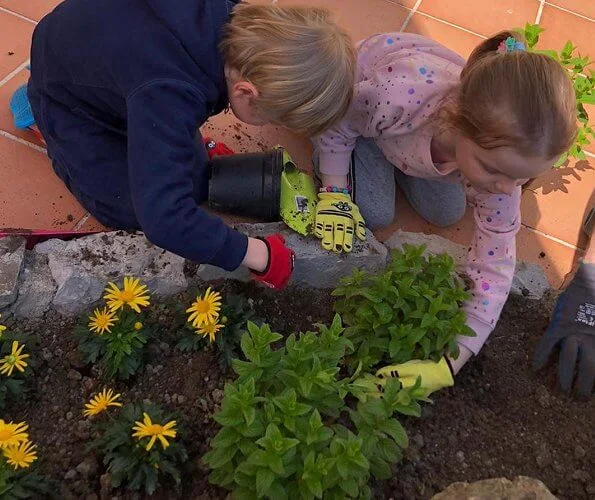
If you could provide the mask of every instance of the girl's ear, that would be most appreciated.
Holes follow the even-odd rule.
[[[247,81],[236,81],[232,86],[232,93],[234,97],[242,99],[247,99],[249,102],[258,97],[259,93],[255,86],[251,83]]]

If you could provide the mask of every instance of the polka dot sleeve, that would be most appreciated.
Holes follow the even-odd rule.
[[[417,132],[425,127],[431,114],[447,92],[457,81],[461,66],[459,57],[425,38],[406,34],[384,34],[375,36],[359,44],[356,81],[352,103],[344,119],[337,125],[314,140],[315,145],[319,153],[321,173],[332,175],[343,175],[348,173],[350,155],[354,148],[358,135],[394,144],[394,148],[398,148],[393,139]]]
[[[474,206],[475,231],[472,242],[468,249],[466,272],[474,284],[471,298],[464,306],[468,319],[467,323],[476,333],[477,337],[461,337],[456,340],[477,355],[497,322],[510,291],[516,262],[516,252],[515,239],[520,226],[520,205],[521,191],[520,187],[511,195],[478,194],[473,188],[468,189],[467,196]]]

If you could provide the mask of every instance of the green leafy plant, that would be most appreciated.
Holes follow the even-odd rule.
[[[525,36],[529,50],[548,55],[560,63],[568,72],[573,83],[577,102],[577,118],[579,125],[576,141],[567,152],[562,155],[555,165],[557,167],[561,166],[570,157],[580,160],[586,160],[584,148],[590,144],[595,135],[595,131],[589,124],[589,117],[585,105],[595,105],[595,71],[589,67],[593,63],[588,56],[581,56],[571,41],[567,41],[563,48],[559,51],[549,49],[545,50],[537,49],[540,34],[545,30],[538,25],[527,23],[524,29],[517,30]]]
[[[30,355],[30,349],[35,347],[37,341],[35,337],[9,331],[5,331],[0,338],[0,409],[4,409],[8,400],[15,399],[24,394],[27,390],[26,382],[28,377],[32,374],[35,366],[35,360]]]
[[[0,421],[0,430],[3,442],[0,451],[0,498],[8,500],[30,498],[53,498],[53,484],[46,478],[37,474],[35,470],[37,458],[36,445],[31,442],[26,431],[28,427],[25,422],[17,423]]]
[[[146,354],[147,342],[153,334],[150,326],[146,324],[145,315],[126,309],[120,313],[110,330],[100,333],[95,331],[91,331],[86,321],[78,324],[75,330],[75,335],[78,341],[78,345],[86,363],[100,363],[106,377],[126,379],[135,374],[142,365]]]
[[[7,464],[4,459],[0,459],[0,497],[3,500],[17,500],[31,498],[54,498],[55,496],[53,485],[48,479],[36,473],[25,469],[15,470]]]
[[[113,487],[125,486],[132,490],[143,490],[150,495],[155,491],[161,478],[170,477],[176,484],[180,484],[179,466],[187,460],[187,453],[177,434],[176,427],[177,422],[168,414],[155,405],[130,405],[123,408],[116,420],[96,423],[100,435],[90,446],[90,450],[99,450],[104,456],[103,461],[110,474]],[[172,422],[173,437],[165,431]],[[143,436],[138,436],[139,424],[145,431]],[[167,443],[165,447],[158,435],[160,431]],[[155,423],[160,429],[154,428]]]
[[[415,359],[430,359],[437,361],[444,355],[458,356],[458,348],[455,338],[459,335],[473,336],[474,332],[466,325],[466,317],[461,305],[468,297],[461,280],[455,272],[455,261],[447,254],[424,256],[425,247],[405,245],[403,250],[392,251],[391,261],[384,272],[374,275],[358,270],[342,280],[340,286],[331,293],[340,299],[335,304],[336,312],[340,313],[347,326],[346,337],[353,343],[354,352],[348,359],[352,371],[361,364],[365,371],[383,361],[389,364],[403,363]]]
[[[372,476],[380,480],[390,476],[390,465],[401,458],[401,451],[407,444],[407,436],[402,426],[392,415],[397,412],[418,416],[421,396],[419,386],[404,390],[396,380],[390,380],[381,396],[374,384],[356,374],[349,379],[340,377],[340,365],[345,352],[352,349],[351,342],[344,337],[340,318],[337,314],[330,328],[318,324],[319,333],[309,332],[289,335],[284,347],[272,348],[282,337],[265,325],[258,327],[250,322],[240,344],[246,360],[233,360],[233,369],[239,376],[235,382],[226,384],[221,410],[214,419],[223,426],[211,443],[212,449],[203,459],[211,469],[210,481],[233,491],[233,498],[314,499],[372,498],[368,482]]]
[[[221,306],[219,321],[224,327],[217,335],[214,343],[218,352],[218,361],[223,369],[228,369],[231,365],[232,359],[240,354],[240,344],[241,338],[246,329],[248,320],[255,322],[255,313],[252,301],[238,295],[226,295]],[[200,335],[192,325],[184,319],[184,323],[180,329],[182,336],[176,347],[182,351],[193,351],[200,350],[209,344],[208,338]]]

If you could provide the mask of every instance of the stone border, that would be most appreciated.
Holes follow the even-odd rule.
[[[183,291],[193,282],[207,282],[220,279],[236,279],[245,281],[250,279],[248,271],[242,268],[230,273],[209,265],[196,265],[151,244],[142,233],[129,233],[118,231],[82,237],[68,241],[54,239],[38,244],[31,250],[25,250],[25,239],[20,237],[7,237],[0,239],[0,312],[10,312],[19,318],[40,317],[51,308],[66,316],[73,316],[86,311],[101,298],[104,288],[109,281],[119,281],[126,275],[138,277],[147,284],[152,294],[158,296],[170,296]],[[305,238],[289,230],[281,223],[264,224],[240,224],[235,227],[249,236],[259,236],[279,231],[285,236],[288,245],[296,250],[296,259],[292,285],[331,288],[337,285],[341,277],[350,273],[353,268],[363,268],[373,272],[381,269],[387,264],[388,248],[398,248],[404,243],[425,244],[430,252],[449,252],[459,264],[463,264],[466,248],[438,236],[397,231],[383,246],[370,234],[366,242],[357,242],[351,255],[340,255],[324,251],[316,238]],[[518,263],[512,292],[539,299],[549,287],[543,271],[537,265]]]

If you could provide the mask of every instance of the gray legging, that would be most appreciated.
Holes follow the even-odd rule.
[[[452,225],[464,216],[466,205],[466,199],[462,183],[454,184],[409,176],[402,172],[387,160],[373,139],[360,137],[357,141],[353,156],[352,173],[355,190],[355,202],[359,208],[368,228],[375,229],[389,225],[394,220],[395,212],[396,184],[401,188],[407,200],[419,215],[432,224],[442,227]],[[318,174],[317,157],[315,157],[316,170]]]

